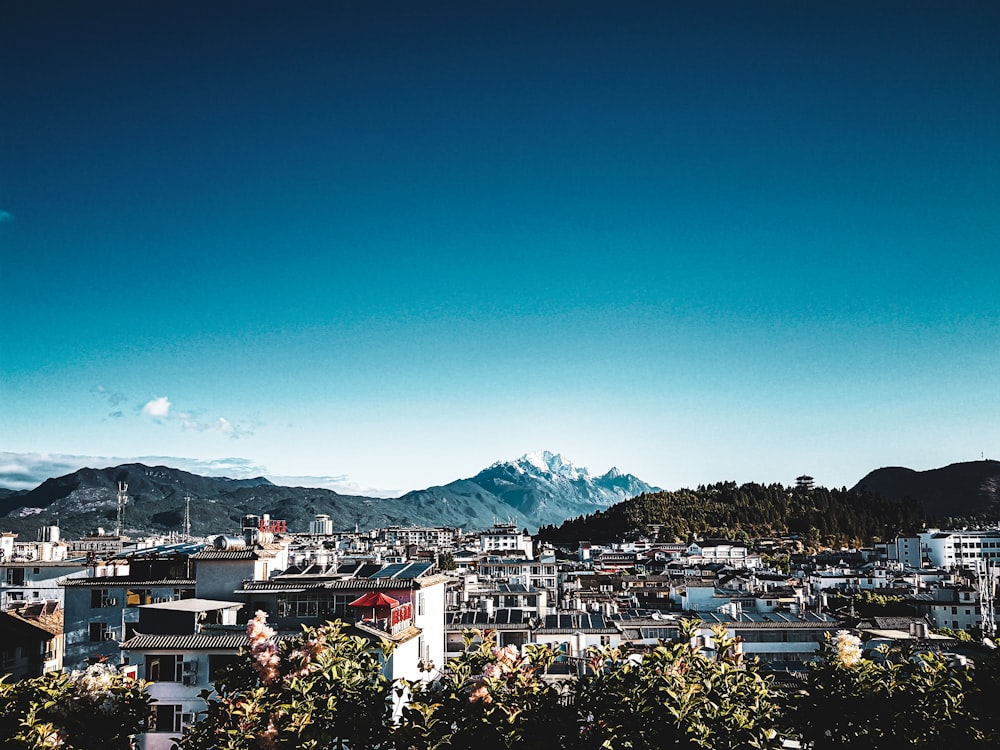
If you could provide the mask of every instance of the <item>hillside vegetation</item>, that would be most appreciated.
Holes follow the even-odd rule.
[[[807,489],[787,487],[780,484],[762,485],[753,483],[738,485],[734,482],[722,482],[692,489],[646,493],[592,514],[571,519],[558,526],[544,526],[538,533],[543,540],[565,544],[585,540],[605,542],[621,538],[633,532],[656,536],[662,541],[685,541],[693,536],[719,536],[740,539],[797,534],[809,543],[837,546],[853,546],[870,543],[874,538],[885,538],[900,532],[913,532],[925,522],[922,506],[910,501],[888,499],[866,491],[821,488]]]

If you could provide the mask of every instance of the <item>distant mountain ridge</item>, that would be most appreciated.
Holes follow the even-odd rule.
[[[854,489],[875,493],[888,498],[907,499],[920,503],[929,515],[943,519],[949,517],[1000,519],[1000,461],[990,460],[956,463],[936,469],[917,471],[902,467],[883,467],[871,472],[858,482]]]
[[[630,497],[658,489],[629,474],[622,474],[615,468],[595,479],[586,468],[578,468],[559,454],[541,451],[526,454],[513,461],[495,463],[471,478],[406,494],[399,500],[419,504],[438,502],[460,503],[472,498],[499,504],[498,508],[508,514],[496,520],[510,520],[534,530],[543,525],[561,522],[566,519],[607,507]]]
[[[633,476],[614,469],[597,478],[558,455],[542,450],[509,462],[497,462],[473,477],[389,499],[344,495],[325,489],[276,486],[264,477],[240,480],[198,475],[169,467],[128,464],[100,469],[85,468],[61,477],[48,479],[33,490],[0,493],[0,529],[27,535],[44,525],[59,525],[66,535],[81,535],[102,527],[110,534],[116,526],[118,481],[127,483],[129,499],[125,512],[124,532],[135,534],[180,531],[183,524],[186,497],[190,497],[191,532],[197,535],[219,534],[238,529],[242,515],[266,513],[288,522],[289,530],[305,533],[318,513],[330,516],[336,529],[371,528],[394,525],[458,526],[464,528],[486,528],[496,521],[513,522],[530,530],[611,505],[632,495],[656,489]]]

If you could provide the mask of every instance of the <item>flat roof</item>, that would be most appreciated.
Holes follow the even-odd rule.
[[[162,602],[153,603],[138,606],[139,609],[151,609],[196,612],[224,609],[243,608],[244,603],[231,601],[194,598],[189,598]]]

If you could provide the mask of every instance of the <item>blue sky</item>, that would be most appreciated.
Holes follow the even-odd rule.
[[[722,480],[790,483],[805,471],[827,486],[850,485],[879,465],[926,468],[997,455],[1000,418],[1000,49],[1000,6],[993,2],[297,2],[96,2],[8,3],[0,29],[0,63],[5,75],[0,132],[0,486],[30,486],[57,469],[143,457],[211,473],[258,474],[387,494],[468,477],[494,461],[545,448],[601,473],[614,465],[668,489]]]

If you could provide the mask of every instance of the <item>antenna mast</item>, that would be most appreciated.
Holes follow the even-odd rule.
[[[116,536],[121,536],[123,531],[124,509],[128,502],[128,497],[127,493],[128,485],[126,482],[118,481],[117,507]]]
[[[980,559],[976,564],[977,584],[980,602],[982,637],[992,639],[996,632],[996,625],[994,611],[994,585],[993,569],[990,565],[989,561]]]

